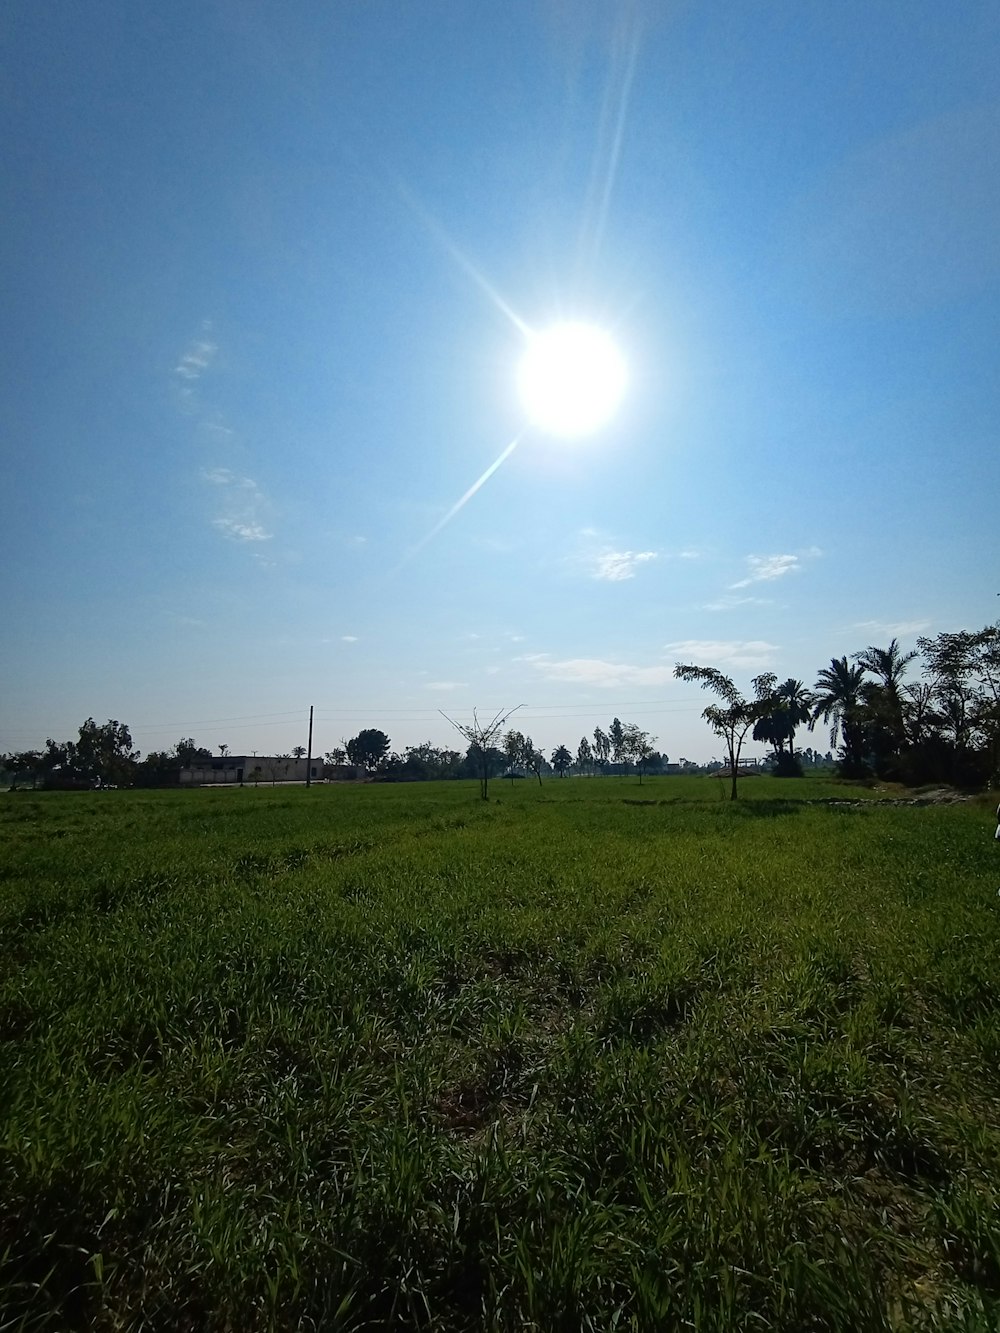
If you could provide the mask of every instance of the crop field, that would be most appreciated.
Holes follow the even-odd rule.
[[[988,803],[905,805],[830,781],[749,779],[732,805],[709,779],[574,779],[492,785],[488,804],[471,783],[156,792],[18,793],[0,797],[0,1330],[134,1330],[822,1330],[1000,1328],[1000,856]]]

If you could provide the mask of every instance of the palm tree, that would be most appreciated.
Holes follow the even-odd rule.
[[[777,687],[766,702],[766,710],[755,724],[752,733],[754,740],[770,743],[779,757],[783,754],[785,742],[789,742],[789,760],[794,759],[793,740],[797,726],[810,720],[812,713],[812,697],[802,681],[790,678]]]
[[[760,716],[753,726],[752,735],[754,740],[772,745],[777,756],[783,754],[785,741],[789,739],[789,729],[787,713],[775,696],[769,703],[769,711]]]
[[[862,750],[863,738],[861,691],[864,683],[864,667],[853,666],[844,655],[841,659],[831,659],[830,667],[820,670],[815,686],[810,729],[820,721],[829,725],[831,746],[836,747],[839,737],[843,737],[844,767],[849,772],[854,773],[860,770],[863,760]]]
[[[854,654],[854,660],[878,679],[884,687],[898,699],[900,685],[907,666],[919,655],[914,649],[905,654],[901,652],[897,639],[893,638],[885,650],[871,645],[862,652]]]
[[[876,748],[883,758],[898,754],[906,741],[901,685],[907,666],[918,656],[917,651],[901,652],[897,639],[893,637],[887,649],[870,646],[853,657],[861,667],[876,677],[876,682],[867,686],[861,694],[876,719],[875,738],[877,742]]]
[[[790,757],[794,753],[793,748],[794,735],[797,726],[808,723],[812,715],[813,697],[802,681],[790,678],[777,687],[775,695],[781,702],[781,708],[785,718]]]

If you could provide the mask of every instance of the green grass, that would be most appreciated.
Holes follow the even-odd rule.
[[[668,778],[498,783],[483,804],[474,784],[4,795],[0,814],[0,1329],[943,1329],[994,1330],[1000,1323],[1000,852],[985,805],[886,805],[879,792],[820,781],[745,780],[739,803],[720,802],[714,781]]]

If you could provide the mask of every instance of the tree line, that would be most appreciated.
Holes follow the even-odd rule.
[[[379,728],[366,728],[323,754],[324,763],[335,771],[349,765],[383,781],[464,779],[495,775],[511,778],[533,776],[541,783],[543,775],[593,772],[628,771],[631,763],[641,774],[659,767],[667,758],[653,751],[649,735],[633,724],[623,724],[615,717],[607,733],[595,728],[593,749],[585,736],[581,741],[575,762],[566,745],[557,746],[548,758],[527,734],[512,728],[494,744],[475,736],[463,750],[437,746],[430,740],[406,747],[401,753],[392,750],[390,737]],[[230,746],[220,742],[217,755],[191,738],[181,738],[172,748],[151,751],[143,758],[133,744],[129,726],[113,718],[100,725],[90,718],[80,726],[77,739],[59,742],[49,738],[44,748],[0,755],[0,771],[9,774],[14,785],[30,782],[32,786],[89,787],[129,786],[152,787],[176,784],[181,769],[204,768],[230,756]],[[289,752],[247,760],[244,776],[247,782],[287,780],[294,760],[306,756],[306,748],[298,745]]]
[[[772,746],[774,770],[780,775],[797,775],[802,771],[793,746],[798,727],[828,726],[840,776],[857,779],[872,776],[913,786],[942,781],[958,786],[979,787],[1000,782],[1000,626],[999,622],[977,631],[946,632],[918,639],[918,649],[904,653],[895,636],[886,647],[871,645],[849,657],[832,658],[811,689],[792,677],[780,684],[773,673],[760,674],[752,680],[753,697],[745,697],[732,680],[715,667],[677,663],[674,675],[713,691],[720,701],[705,708],[703,715],[724,745],[735,799],[743,743],[748,733]],[[912,664],[922,659],[923,670],[917,679],[906,679]]]
[[[762,673],[751,681],[752,694],[746,696],[729,677],[713,666],[677,663],[674,675],[710,690],[718,698],[702,714],[721,741],[734,796],[746,737],[771,746],[771,769],[780,775],[800,775],[805,752],[811,767],[822,758],[811,749],[795,751],[799,729],[828,728],[838,774],[850,778],[873,776],[914,786],[937,781],[975,788],[1000,781],[1000,626],[999,622],[977,631],[948,632],[918,639],[918,649],[904,653],[897,639],[831,660],[810,688],[801,680]],[[543,775],[637,773],[659,772],[669,759],[654,748],[656,736],[618,718],[582,737],[574,751],[562,743],[546,757],[530,736],[508,725],[515,710],[483,723],[460,724],[448,719],[467,743],[461,750],[436,746],[430,740],[393,752],[389,736],[379,728],[367,728],[325,753],[325,762],[335,768],[348,763],[381,780],[479,779],[484,791],[491,776],[534,777],[541,783]],[[44,748],[0,756],[0,768],[18,781],[67,786],[159,786],[176,782],[180,769],[209,765],[216,756],[192,738],[181,738],[174,747],[140,756],[127,725],[113,718],[101,724],[88,717],[72,741],[47,740]],[[263,757],[246,779],[279,781],[306,751],[298,745],[287,754]],[[219,758],[229,755],[229,745],[218,744]],[[681,771],[699,768],[682,759]]]
[[[155,787],[176,783],[180,770],[209,766],[217,759],[212,751],[191,738],[181,738],[171,749],[151,751],[143,758],[134,746],[129,726],[115,719],[99,724],[89,717],[79,728],[77,739],[59,742],[48,738],[43,749],[0,754],[0,770],[11,775],[14,785],[29,779],[34,786],[86,787],[130,786]],[[286,776],[292,760],[306,756],[306,747],[296,746],[290,752],[261,758],[247,773],[247,780],[270,779],[272,783]],[[225,760],[231,747],[221,742],[218,746],[218,758]]]

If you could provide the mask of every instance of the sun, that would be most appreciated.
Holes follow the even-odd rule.
[[[600,328],[586,323],[573,321],[558,323],[539,333],[531,334],[518,369],[518,387],[521,399],[532,423],[546,433],[568,439],[595,433],[610,420],[620,404],[627,382],[626,363],[612,338]]]

